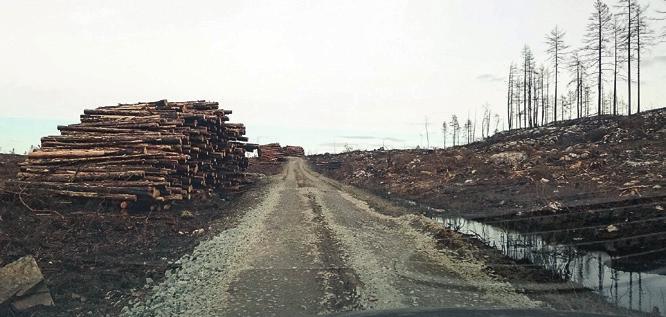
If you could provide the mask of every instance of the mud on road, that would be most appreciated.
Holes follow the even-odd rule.
[[[362,195],[311,170],[303,159],[291,159],[281,174],[273,176],[256,206],[249,208],[236,227],[222,232],[199,245],[192,254],[179,260],[180,269],[168,273],[165,281],[153,287],[147,296],[137,300],[122,311],[128,316],[165,315],[288,316],[309,316],[341,311],[421,307],[548,307],[547,303],[532,299],[517,290],[508,282],[496,276],[482,260],[443,250],[427,227],[435,225],[423,216],[399,212],[399,208],[385,201],[385,205],[378,204],[381,198]],[[386,207],[386,211],[376,210],[376,206]]]

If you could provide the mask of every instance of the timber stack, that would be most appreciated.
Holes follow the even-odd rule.
[[[271,143],[269,144],[260,145],[258,151],[259,160],[272,162],[277,161],[284,161],[284,155],[282,151],[282,148],[279,143]]]
[[[299,146],[292,146],[286,145],[288,146],[283,147],[283,151],[286,156],[303,157],[305,156],[305,153],[303,148]]]
[[[243,171],[249,165],[245,153],[256,149],[258,145],[247,143],[245,125],[237,123],[228,123],[230,110],[219,109],[217,102],[198,101],[172,102],[163,100],[156,102],[146,102],[88,109],[80,117],[81,123],[57,127],[62,135],[42,137],[41,148],[29,154],[27,160],[21,164],[17,180],[12,182],[23,191],[27,189],[75,198],[99,199],[116,203],[123,209],[133,206],[150,206],[151,210],[158,208],[168,209],[173,202],[190,199],[196,190],[210,190],[217,189],[229,192],[238,191],[246,181]]]
[[[303,148],[299,146],[286,146],[282,147],[279,143],[271,143],[259,146],[258,155],[260,160],[265,161],[271,162],[278,161],[284,161],[286,156],[304,157],[305,153]]]

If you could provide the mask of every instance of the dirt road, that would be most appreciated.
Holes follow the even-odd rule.
[[[191,255],[180,260],[181,269],[167,275],[166,281],[152,288],[150,297],[122,310],[126,315],[137,316],[152,315],[297,316],[309,316],[340,311],[416,307],[535,307],[541,305],[514,291],[508,283],[498,281],[487,274],[482,263],[456,260],[447,253],[439,251],[433,238],[417,228],[428,220],[414,215],[391,217],[375,210],[345,187],[312,171],[303,159],[291,159],[282,174],[272,177],[261,201],[247,211],[237,227],[227,230],[200,244]]]

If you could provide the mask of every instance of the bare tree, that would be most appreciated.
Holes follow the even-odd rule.
[[[444,122],[442,124],[443,143],[443,148],[446,148],[446,144],[447,128],[447,124],[448,123]]]
[[[532,83],[533,88],[532,117],[531,115],[532,126],[534,127],[538,126],[538,115],[539,111],[540,93],[540,78],[541,74],[540,71],[534,68],[532,74],[533,74]]]
[[[472,127],[472,141],[476,140],[476,110],[474,110],[474,125],[470,126]],[[467,120],[469,120],[469,114],[467,114]]]
[[[609,32],[609,28],[611,21],[611,15],[608,7],[602,0],[595,0],[594,5],[594,10],[589,19],[586,36],[586,49],[590,52],[590,57],[595,56],[591,59],[596,67],[597,65],[597,114],[599,115],[603,114],[602,107],[602,102],[603,94],[602,90],[603,82],[603,59],[604,55],[607,55],[608,43],[610,39]]]
[[[515,80],[515,90],[514,97],[515,95],[514,109],[516,110],[511,110],[514,112],[515,118],[515,124],[519,129],[522,128],[521,110],[522,98],[522,83],[523,81],[519,74]]]
[[[545,71],[546,83],[546,89],[545,98],[544,113],[542,117],[542,125],[545,125],[548,121],[548,117],[550,109],[550,101],[549,103],[550,97],[550,71],[547,67]]]
[[[575,50],[577,51],[572,52],[570,62],[568,66],[569,69],[572,74],[572,78],[570,82],[569,81],[569,86],[573,86],[575,89],[576,114],[579,119],[583,113],[583,104],[582,100],[583,90],[582,86],[583,78],[583,61],[581,58],[579,50]]]
[[[522,52],[523,58],[523,111],[522,115],[523,119],[523,126],[526,127],[528,126],[528,118],[531,126],[531,117],[530,117],[532,97],[532,83],[533,61],[533,55],[531,50],[529,46],[525,45]]]
[[[563,59],[565,51],[569,48],[564,41],[564,36],[567,34],[556,25],[554,29],[546,36],[546,39],[548,47],[547,51],[550,60],[554,63],[555,87],[554,93],[555,95],[554,100],[553,111],[554,115],[553,120],[557,122],[558,87],[558,83],[559,67],[560,63]]]
[[[489,137],[490,133],[491,114],[490,105],[486,103],[486,104],[483,105],[483,113],[481,130],[482,134],[482,138],[484,138]]]
[[[624,43],[622,40],[622,34],[624,34],[624,26],[619,22],[620,15],[614,15],[611,26],[612,27],[613,43],[613,88],[612,109],[613,115],[618,115],[617,102],[618,100],[617,85],[619,73],[619,69],[623,60],[623,56],[619,54],[621,54],[621,49]]]
[[[493,134],[499,133],[498,132],[499,124],[501,119],[499,114],[494,114],[494,116],[495,126],[493,130]]]
[[[470,144],[473,140],[474,139],[473,132],[473,124],[471,120],[469,119],[468,118],[465,125],[467,137],[467,144]]]
[[[542,65],[539,69],[539,73],[541,76],[540,84],[539,85],[539,90],[542,92],[539,94],[541,97],[541,124],[543,124],[543,119],[545,115],[546,107],[546,101],[549,97],[545,95],[544,90],[545,89],[544,82],[547,73],[546,66]]]
[[[514,88],[514,74],[516,70],[515,64],[511,63],[509,71],[508,85],[507,100],[507,115],[508,127],[510,131],[513,126],[513,108],[514,94],[513,96]]]
[[[460,126],[459,124],[457,115],[452,115],[452,119],[450,124],[452,129],[453,143],[454,148],[457,144],[459,144],[459,139],[458,141],[459,135]]]
[[[636,8],[635,25],[636,53],[637,65],[636,63],[637,71],[637,112],[638,114],[641,110],[641,56],[648,47],[654,44],[654,31],[650,28],[649,19],[646,13],[649,7],[637,4]]]
[[[469,119],[468,119],[466,120],[465,120],[462,126],[462,138],[464,143],[467,144],[469,143],[470,132],[471,128],[470,129],[471,123]]]
[[[561,115],[562,121],[566,120],[565,117],[569,111],[569,101],[566,96],[565,94],[562,94],[560,98],[561,98]]]
[[[585,112],[585,116],[589,116],[590,114],[590,99],[591,89],[589,85],[585,85],[584,90],[584,94]]]
[[[622,10],[616,14],[620,15],[624,20],[626,31],[625,35],[622,40],[626,49],[627,71],[627,86],[628,96],[627,111],[628,115],[631,115],[632,109],[632,81],[631,77],[632,73],[631,71],[632,53],[632,43],[634,35],[634,28],[636,0],[619,0],[619,6]]]

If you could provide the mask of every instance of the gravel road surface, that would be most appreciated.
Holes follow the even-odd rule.
[[[490,276],[483,263],[470,260],[460,261],[439,250],[434,239],[414,224],[430,221],[416,215],[389,216],[374,209],[360,196],[331,180],[311,170],[303,159],[290,159],[283,173],[272,177],[262,200],[247,211],[236,227],[225,231],[200,244],[191,255],[179,259],[180,269],[169,273],[164,282],[153,287],[148,297],[123,309],[125,316],[311,316],[343,311],[419,307],[537,307],[542,305],[518,293],[507,283]]]

